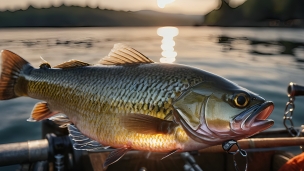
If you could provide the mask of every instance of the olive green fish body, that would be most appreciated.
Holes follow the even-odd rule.
[[[181,93],[204,79],[200,70],[181,65],[161,64],[145,64],[133,66],[93,66],[68,69],[33,69],[30,75],[25,76],[26,78],[28,87],[27,92],[29,97],[43,100],[48,102],[49,107],[52,111],[56,111],[66,114],[71,120],[83,133],[92,138],[97,140],[103,144],[117,147],[131,143],[133,148],[137,149],[155,151],[169,151],[169,147],[175,149],[180,143],[184,143],[187,137],[181,128],[177,128],[175,133],[167,135],[144,135],[129,131],[122,127],[120,120],[121,116],[134,114],[135,113],[148,115],[163,119],[173,111],[172,103]]]

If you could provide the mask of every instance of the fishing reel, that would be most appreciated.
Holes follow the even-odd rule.
[[[42,123],[42,138],[44,139],[31,141],[17,143],[5,144],[0,145],[0,167],[5,166],[19,164],[19,171],[80,171],[84,170],[89,171],[93,171],[89,158],[86,151],[82,151],[74,150],[71,140],[66,129],[60,128],[56,124],[49,120],[44,120]]]

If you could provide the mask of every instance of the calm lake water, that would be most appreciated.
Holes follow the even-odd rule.
[[[137,28],[78,28],[56,29],[0,29],[0,49],[8,49],[22,56],[37,68],[41,62],[40,55],[52,65],[56,65],[71,59],[77,59],[91,63],[96,63],[109,52],[115,43],[126,43],[157,62],[171,62],[189,65],[223,76],[275,103],[275,108],[270,118],[275,120],[274,128],[283,127],[282,118],[285,105],[287,101],[286,89],[289,82],[295,82],[304,85],[304,30],[297,29],[241,28],[192,27],[164,28],[151,27]],[[40,139],[41,137],[40,123],[32,123],[25,121],[29,117],[32,109],[37,100],[23,97],[7,101],[0,101],[0,144]],[[304,124],[304,98],[300,97],[296,99],[296,107],[294,115],[295,127]]]

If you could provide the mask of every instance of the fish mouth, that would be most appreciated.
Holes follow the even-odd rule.
[[[244,130],[248,135],[252,135],[267,129],[273,125],[274,121],[271,119],[267,119],[270,115],[272,112],[274,108],[274,104],[270,101],[266,101],[266,102],[252,106],[252,107],[235,117],[231,125],[235,133],[243,133],[244,135]]]

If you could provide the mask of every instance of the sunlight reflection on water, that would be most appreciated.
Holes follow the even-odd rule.
[[[157,29],[157,33],[158,35],[163,37],[162,41],[161,49],[163,50],[161,54],[163,56],[160,58],[160,62],[163,63],[172,63],[174,62],[178,52],[174,51],[175,42],[173,38],[179,34],[179,32],[178,28],[174,27],[161,27]]]

